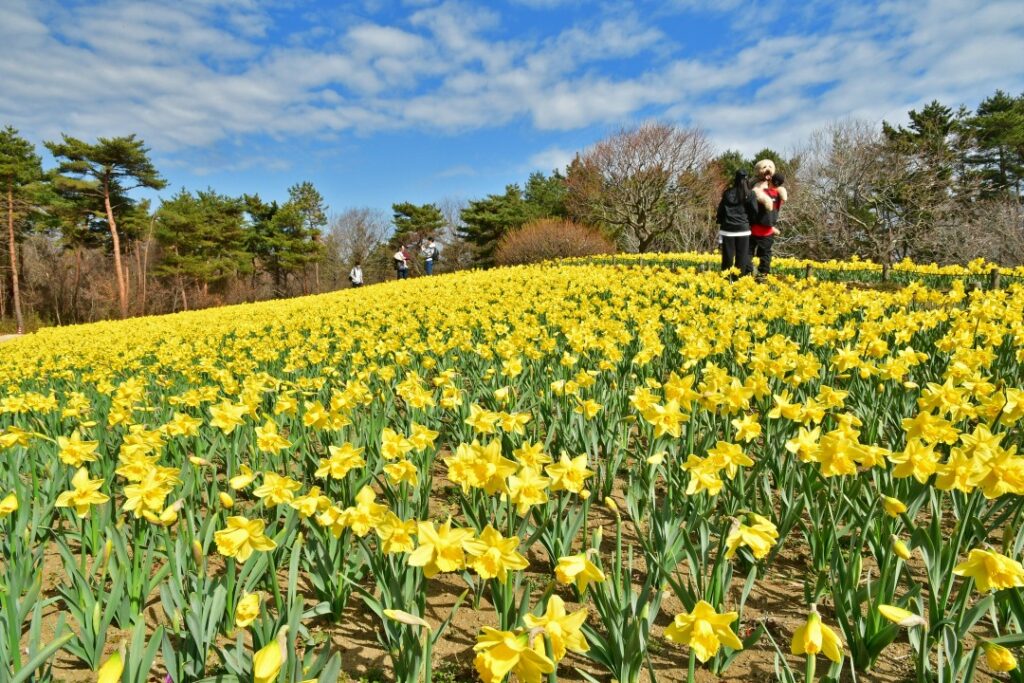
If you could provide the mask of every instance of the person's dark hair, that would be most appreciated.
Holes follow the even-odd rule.
[[[785,178],[782,173],[776,172],[772,177],[772,182],[775,187],[779,187],[783,186],[785,182]]]
[[[739,203],[746,203],[749,198],[749,189],[747,181],[748,173],[741,169],[736,171],[734,175],[732,189],[736,198]]]

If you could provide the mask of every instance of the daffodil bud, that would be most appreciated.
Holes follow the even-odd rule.
[[[234,501],[232,497],[224,491],[218,493],[219,502],[224,509],[232,509],[234,505]]]
[[[202,567],[203,563],[204,555],[202,547],[198,540],[192,540],[191,548],[193,559],[197,567]]]
[[[1016,659],[1011,651],[1005,647],[995,643],[983,642],[982,646],[984,650],[988,667],[997,672],[1007,672],[1016,669],[1018,664]]]
[[[918,626],[923,626],[927,624],[926,620],[914,612],[891,605],[882,604],[877,607],[880,614],[890,621],[904,628],[912,628]]]
[[[911,553],[908,547],[899,538],[894,535],[891,540],[894,553],[902,560],[907,561],[911,558]]]
[[[119,651],[112,654],[104,663],[97,672],[96,683],[115,683],[121,680],[123,669],[124,669],[122,652]]]
[[[895,498],[882,495],[882,505],[885,512],[894,519],[907,510],[906,505],[901,501]]]
[[[603,501],[605,506],[610,510],[616,514],[619,514],[619,509],[616,503],[610,496],[606,496]]]

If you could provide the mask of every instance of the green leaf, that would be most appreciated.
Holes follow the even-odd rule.
[[[53,654],[67,643],[74,637],[74,633],[69,631],[58,638],[50,642],[21,668],[21,670],[14,675],[9,683],[22,683],[29,680],[40,666],[41,667]]]

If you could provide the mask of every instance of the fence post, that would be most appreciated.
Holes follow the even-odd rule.
[[[990,272],[990,276],[989,281],[990,289],[998,289],[1000,286],[1001,275],[998,267],[993,267]]]

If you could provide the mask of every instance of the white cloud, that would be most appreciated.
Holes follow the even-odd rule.
[[[527,171],[541,171],[547,174],[553,170],[564,171],[567,166],[571,163],[576,154],[576,150],[570,150],[556,146],[545,149],[530,156]]]
[[[539,26],[511,34],[503,15],[478,3],[406,1],[408,17],[383,21],[381,3],[364,3],[364,14],[320,14],[303,30],[283,35],[275,26],[276,14],[256,0],[185,0],[175,5],[106,0],[68,6],[56,0],[5,0],[0,15],[5,39],[0,45],[0,118],[35,136],[50,138],[62,131],[89,137],[137,132],[158,150],[173,150],[261,134],[279,138],[410,128],[450,132],[497,127],[522,120],[541,130],[559,131],[624,124],[654,116],[703,126],[720,146],[739,146],[746,151],[797,144],[811,129],[845,116],[892,120],[933,97],[952,105],[975,102],[998,87],[1014,91],[1024,88],[1024,16],[1017,1],[977,4],[938,0],[923,3],[904,0],[823,11],[824,0],[777,21],[766,31],[732,32],[738,43],[709,54],[680,54],[675,35],[657,26],[647,13],[610,5],[594,8],[591,17],[551,33]],[[563,165],[572,153],[554,146],[529,161],[551,167]],[[676,0],[668,9],[696,13],[700,8],[691,0]],[[715,0],[710,12],[736,11],[734,0]],[[778,2],[768,0],[758,16],[780,15]],[[559,0],[515,0],[536,7],[564,4]]]

